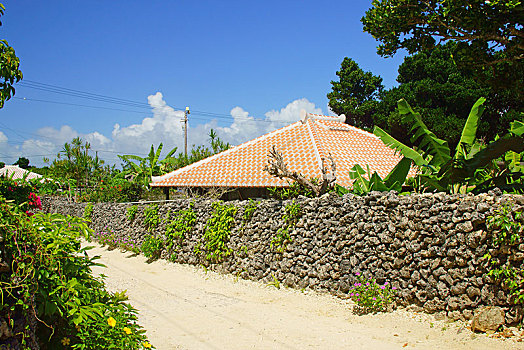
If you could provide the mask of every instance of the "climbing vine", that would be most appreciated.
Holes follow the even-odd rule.
[[[488,227],[492,236],[492,244],[495,249],[493,253],[488,253],[483,257],[488,261],[489,267],[489,271],[488,275],[493,276],[496,280],[500,282],[503,288],[509,291],[512,302],[516,304],[524,304],[524,270],[521,259],[518,258],[519,246],[524,240],[524,216],[522,210],[515,212],[511,210],[510,206],[503,206],[496,211],[494,215],[488,217]]]
[[[176,249],[180,247],[195,225],[197,217],[194,211],[194,203],[191,201],[189,208],[185,210],[180,210],[174,213],[174,217],[171,221],[171,213],[168,213],[165,220],[166,224],[166,230],[165,234],[167,243],[166,247],[171,254],[170,258],[171,262],[176,260]]]
[[[127,218],[129,221],[133,221],[135,218],[138,211],[138,207],[137,205],[133,205],[127,208]]]
[[[148,231],[151,232],[156,228],[158,227],[160,219],[159,220],[158,211],[158,205],[154,204],[147,206],[144,210],[144,224],[145,224]]]
[[[242,217],[242,226],[245,226],[249,220],[251,220],[252,217],[254,213],[257,208],[258,204],[258,202],[253,200],[254,199],[249,199],[249,201],[247,205],[245,206],[244,211]]]
[[[232,205],[227,205],[220,201],[218,201],[213,203],[213,211],[211,216],[207,221],[203,238],[205,249],[205,256],[206,260],[215,263],[222,262],[225,258],[231,254],[231,250],[227,245],[229,241],[231,233],[231,230],[234,224],[234,218],[237,212],[237,208]]]
[[[83,219],[84,218],[88,220],[91,221],[92,217],[93,210],[94,206],[93,203],[87,203],[87,204],[84,209]]]
[[[284,227],[279,228],[275,236],[271,242],[271,248],[275,247],[276,251],[281,253],[285,251],[288,243],[292,242],[292,239],[290,235],[290,231],[296,224],[300,218],[301,214],[301,209],[300,205],[293,200],[290,204],[286,205],[285,209],[285,213],[282,218],[284,222]]]

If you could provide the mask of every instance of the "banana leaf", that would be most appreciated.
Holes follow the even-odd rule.
[[[506,134],[506,135],[493,142],[489,143],[485,148],[480,151],[472,158],[465,161],[465,168],[471,176],[474,174],[475,170],[482,168],[488,165],[489,163],[505,154],[506,152],[511,151],[518,153],[524,152],[524,137],[510,134]]]
[[[400,114],[403,115],[403,121],[413,124],[410,131],[414,131],[414,135],[410,138],[413,143],[419,142],[419,148],[424,150],[428,155],[429,153],[432,157],[429,164],[437,167],[447,162],[451,159],[449,147],[447,141],[438,138],[434,133],[429,130],[420,117],[420,114],[414,112],[406,100],[402,99],[398,101],[398,109]]]
[[[392,149],[401,153],[404,157],[409,159],[413,161],[418,167],[428,166],[429,164],[422,156],[421,154],[409,147],[400,142],[391,136],[389,134],[379,127],[375,126],[373,132],[373,133],[383,141],[385,145]]]
[[[476,102],[471,109],[470,113],[467,119],[462,132],[461,137],[456,149],[456,152],[453,158],[466,158],[467,154],[467,149],[472,147],[474,143],[476,138],[476,134],[478,126],[478,122],[485,108],[481,105],[487,100],[481,96]]]
[[[393,189],[394,183],[400,183],[400,188],[405,181],[409,172],[411,165],[411,159],[404,157],[397,164],[389,174],[385,177],[383,182],[388,188]]]

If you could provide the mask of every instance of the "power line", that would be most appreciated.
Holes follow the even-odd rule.
[[[65,95],[101,102],[127,106],[130,107],[148,109],[152,108],[150,105],[145,103],[119,98],[73,89],[62,87],[55,85],[43,83],[25,79],[19,83],[20,86],[47,92]],[[210,112],[205,111],[193,110],[191,114],[196,114],[202,116],[212,117],[217,119],[232,120],[236,119],[249,121],[271,123],[285,123],[290,121],[282,120],[268,120],[253,117],[251,118],[239,117],[235,118],[229,114]],[[25,98],[27,100],[77,106],[83,107],[114,110],[136,113],[140,113],[142,112],[128,110],[116,109],[105,107],[84,105],[44,100]],[[182,111],[184,109],[174,106],[169,106],[173,109]],[[202,120],[207,120],[209,119],[195,118]]]

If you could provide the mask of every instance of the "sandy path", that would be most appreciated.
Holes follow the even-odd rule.
[[[151,342],[159,349],[377,349],[399,349],[416,347],[422,349],[524,349],[522,343],[497,340],[473,334],[461,324],[435,320],[429,315],[398,311],[388,314],[358,316],[351,314],[349,303],[328,295],[287,289],[276,289],[275,287],[205,271],[199,268],[160,261],[147,264],[144,257],[96,247],[89,255],[101,255],[101,262],[107,265],[106,269],[97,268],[95,272],[107,275],[107,286],[114,291],[126,290],[132,305],[138,309],[140,322],[146,329]]]

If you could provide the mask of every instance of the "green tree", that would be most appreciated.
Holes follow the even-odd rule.
[[[382,78],[374,75],[370,72],[364,72],[355,61],[347,57],[345,57],[341,65],[341,69],[335,73],[339,77],[339,81],[331,81],[332,87],[332,91],[327,94],[329,101],[329,107],[337,114],[345,114],[347,123],[362,128],[371,128],[373,125],[373,116],[377,107],[377,98],[383,89]]]
[[[405,49],[411,54],[435,47],[437,40],[444,41],[452,40],[460,43],[458,53],[472,62],[479,62],[485,65],[491,65],[498,61],[514,62],[521,61],[524,57],[524,31],[522,25],[524,14],[524,7],[521,0],[476,0],[472,1],[464,0],[451,1],[431,0],[373,0],[372,6],[361,20],[364,26],[363,30],[368,32],[381,43],[378,47],[377,53],[383,56],[392,56],[400,49]]]
[[[460,140],[460,132],[469,112],[469,108],[480,96],[485,96],[488,102],[487,107],[479,126],[477,134],[480,139],[492,140],[496,135],[504,133],[509,127],[509,123],[513,120],[523,118],[519,115],[524,109],[524,101],[520,87],[524,82],[524,73],[513,77],[514,86],[503,90],[496,90],[489,85],[481,83],[472,69],[457,65],[453,59],[453,53],[457,47],[457,43],[447,43],[405,58],[404,62],[399,66],[397,79],[399,86],[385,91],[380,95],[381,100],[373,117],[374,124],[382,128],[399,140],[405,143],[410,143],[408,127],[403,124],[397,108],[397,101],[403,98],[412,105],[416,106],[416,111],[420,113],[426,125],[440,138],[446,139],[453,148]]]
[[[10,46],[6,40],[2,39],[0,42],[0,108],[3,108],[5,101],[9,100],[15,93],[15,89],[12,84],[14,84],[22,79],[23,75],[19,68],[20,63],[19,59],[16,55],[14,49]],[[0,2],[0,17],[4,15],[5,7]],[[0,27],[2,24],[0,20]]]
[[[29,163],[30,163],[29,159],[24,157],[19,157],[19,159],[12,165],[16,165],[20,167],[20,168],[27,169],[29,167]]]

